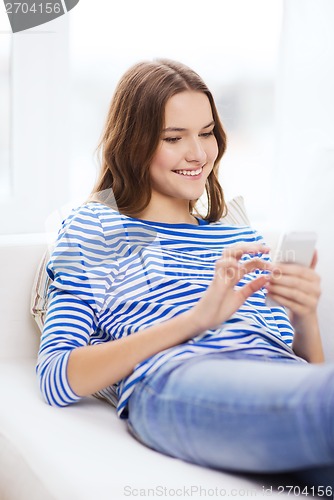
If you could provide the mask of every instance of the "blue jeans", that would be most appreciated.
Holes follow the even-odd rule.
[[[207,467],[238,472],[263,473],[276,473],[289,471],[308,470],[306,474],[314,485],[325,482],[334,487],[334,365],[328,364],[317,365],[279,358],[269,360],[258,356],[246,356],[239,352],[235,353],[217,353],[200,355],[184,360],[171,360],[138,384],[130,398],[128,425],[130,432],[142,443],[162,453]]]

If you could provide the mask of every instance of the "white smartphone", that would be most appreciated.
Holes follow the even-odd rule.
[[[312,261],[315,249],[317,238],[317,234],[311,231],[307,232],[299,231],[294,231],[282,235],[273,258],[273,262],[290,263],[294,263],[309,267]],[[265,300],[268,307],[277,307],[279,304],[269,297]]]

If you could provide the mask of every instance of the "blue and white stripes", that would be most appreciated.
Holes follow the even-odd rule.
[[[227,226],[220,222],[208,224],[201,220],[198,226],[186,224],[166,224],[144,221],[121,215],[116,211],[99,203],[89,203],[72,212],[63,225],[47,268],[48,273],[52,280],[49,291],[49,304],[41,342],[37,370],[44,398],[52,405],[64,406],[80,399],[71,389],[67,380],[66,367],[71,350],[79,346],[110,341],[138,332],[152,325],[168,319],[192,307],[205,291],[213,277],[215,262],[225,247],[243,241],[257,241],[262,238],[248,226]],[[117,384],[97,393],[117,405],[118,416],[126,416],[126,405],[136,383],[171,358],[176,356],[185,358],[223,349],[233,351],[242,349],[255,354],[270,356],[296,357],[291,349],[293,330],[283,307],[269,309],[265,303],[265,289],[252,295],[232,317],[218,328],[206,332],[180,345],[167,349],[137,365],[134,372]],[[255,271],[245,276],[238,286],[242,286],[262,271]]]

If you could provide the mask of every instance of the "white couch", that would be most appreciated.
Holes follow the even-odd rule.
[[[128,433],[125,422],[118,419],[114,409],[105,402],[92,398],[87,398],[72,406],[60,409],[50,407],[41,399],[35,375],[35,363],[40,333],[29,313],[31,288],[36,268],[46,246],[43,235],[22,235],[18,236],[4,236],[0,238],[0,336],[1,340],[0,369],[0,500],[101,500],[162,497],[166,498],[245,497],[263,496],[263,488],[284,482],[284,478],[238,475],[207,469],[158,454],[139,443]],[[272,491],[271,496],[290,496]]]

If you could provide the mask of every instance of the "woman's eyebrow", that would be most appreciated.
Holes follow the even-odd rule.
[[[180,132],[188,130],[186,128],[176,127],[168,127],[164,129],[163,128],[162,132]],[[204,126],[201,130],[208,128],[215,124],[214,120],[209,123],[209,124]]]

